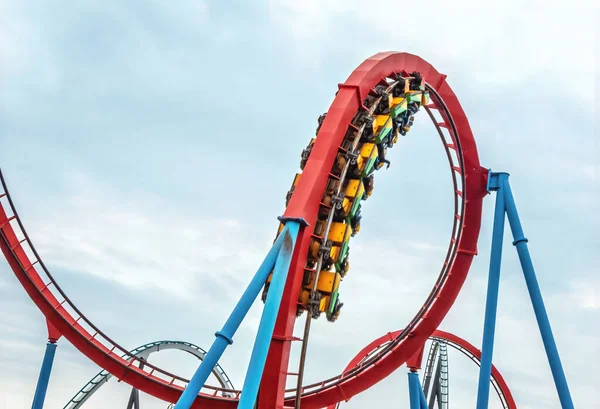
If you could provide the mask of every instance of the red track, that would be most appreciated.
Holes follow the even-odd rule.
[[[403,331],[396,331],[385,334],[373,341],[361,350],[348,364],[344,371],[345,373],[358,365],[374,351],[396,338]],[[439,330],[435,330],[431,337],[449,342],[454,347],[459,347],[476,358],[478,363],[481,358],[481,351],[467,341],[453,334]],[[511,392],[503,377],[493,364],[491,377],[496,383],[500,392],[505,398],[509,409],[518,409]],[[332,404],[326,409],[335,409],[336,404]]]
[[[460,174],[463,187],[457,193],[463,200],[459,234],[453,257],[447,263],[447,272],[436,284],[431,297],[420,311],[408,333],[399,335],[389,352],[349,376],[335,378],[312,386],[302,398],[302,409],[316,409],[350,398],[380,381],[404,363],[425,341],[435,330],[453,304],[466,278],[471,263],[476,252],[481,220],[482,200],[486,193],[487,170],[481,169],[474,139],[466,117],[455,95],[441,74],[421,58],[412,54],[387,52],[375,55],[361,64],[340,88],[328,112],[303,173],[284,215],[303,218],[312,226],[300,233],[287,282],[259,394],[259,409],[282,408],[284,398],[284,390],[293,330],[296,317],[296,306],[312,229],[316,220],[319,203],[337,150],[353,117],[367,93],[384,77],[396,72],[420,72],[432,91],[432,108],[439,110],[444,120],[438,126],[447,129],[453,140],[445,147],[455,151],[460,163],[454,170]],[[137,361],[124,359],[119,356],[127,352],[92,324],[70,301],[47,270],[26,234],[19,217],[11,221],[0,203],[0,246],[11,267],[27,293],[53,326],[84,354],[97,364],[128,384],[158,398],[171,402],[177,400],[187,380],[147,363],[143,371],[132,364]],[[234,409],[238,400],[217,397],[218,389],[207,387],[196,400],[193,408]],[[21,243],[16,234],[26,237]],[[11,211],[16,214],[12,201],[10,202]],[[292,405],[294,400],[288,399],[285,404]]]

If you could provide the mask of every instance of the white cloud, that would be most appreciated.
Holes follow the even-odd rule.
[[[43,35],[40,28],[31,19],[23,18],[19,10],[18,2],[0,1],[0,38],[3,38],[0,42],[0,82],[8,81],[11,75],[17,75],[27,72],[31,72],[31,65],[36,61],[45,61],[41,69],[37,70],[34,80],[36,85],[45,90],[54,90],[58,84],[59,76],[55,68],[53,57],[44,43]]]
[[[16,82],[21,88],[17,92],[9,87],[1,96],[11,103],[6,105],[15,114],[26,109],[28,93],[23,93],[23,88],[35,89],[49,95],[60,93],[67,95],[73,86],[85,87],[87,93],[101,98],[132,83],[140,83],[139,88],[146,88],[150,92],[173,92],[175,87],[189,91],[190,82],[183,84],[171,79],[181,77],[185,63],[190,63],[190,57],[180,44],[169,44],[164,31],[157,31],[144,24],[139,16],[140,10],[121,2],[93,2],[74,4],[65,9],[40,3],[26,6],[17,1],[0,1],[0,81]],[[209,8],[207,2],[199,0],[173,3],[169,2],[152,2],[141,12],[152,15],[158,15],[169,27],[168,35],[176,35],[179,30],[185,30],[191,39],[207,27]],[[112,28],[110,34],[98,33],[96,26],[82,27],[80,22],[92,15]],[[83,46],[69,53],[63,42],[77,36],[83,39]],[[81,64],[76,70],[63,62],[78,59]],[[85,41],[91,41],[96,49],[86,58],[89,48]],[[122,58],[117,61],[105,57],[120,53]],[[48,18],[60,21],[60,25],[47,23]],[[27,76],[26,85],[14,79]],[[100,41],[94,41],[96,37],[105,37]],[[87,111],[86,116],[93,115]]]
[[[584,176],[593,182],[598,182],[600,178],[600,167],[599,165],[589,164],[585,164],[581,166],[582,168],[582,172]]]
[[[599,303],[597,290],[592,288],[585,288],[582,292],[579,305],[584,308],[595,309],[599,308]]]
[[[591,279],[586,281],[580,280],[571,284],[571,292],[568,297],[573,301],[573,304],[577,305],[579,308],[595,310],[600,308],[600,281]],[[592,277],[595,275],[589,275]]]
[[[184,214],[165,199],[139,191],[124,196],[110,188],[82,174],[71,175],[67,194],[57,200],[48,200],[42,218],[26,219],[24,223],[41,255],[52,269],[62,268],[95,276],[134,288],[158,290],[182,297],[198,297],[204,283],[210,282],[226,291],[231,288],[231,282],[242,282],[248,279],[260,263],[269,242],[253,242],[245,225],[233,219],[217,220],[194,214]]]
[[[7,408],[25,408],[32,404],[32,393],[35,389],[35,384],[32,382],[24,382],[20,379],[15,379],[13,380],[7,380],[2,382],[2,393],[3,395],[0,402]]]
[[[323,60],[336,46],[346,49],[355,49],[358,56],[390,49],[419,54],[443,71],[469,71],[462,74],[481,87],[492,87],[519,83],[541,77],[550,86],[577,94],[591,106],[593,102],[593,95],[585,86],[579,87],[572,84],[592,81],[594,72],[593,31],[594,2],[586,0],[571,1],[567,7],[559,3],[512,0],[485,4],[474,0],[442,1],[428,1],[415,7],[399,8],[396,2],[387,0],[378,2],[377,6],[367,7],[360,0],[323,2],[315,1],[299,2],[291,0],[271,0],[270,5],[271,19],[285,32],[289,32],[295,44],[294,52],[311,63]],[[360,36],[376,37],[378,45],[361,42]]]

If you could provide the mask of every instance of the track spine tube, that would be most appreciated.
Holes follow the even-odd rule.
[[[437,399],[438,403],[438,409],[442,409],[443,408],[442,397],[443,396],[442,393],[441,388],[438,388],[436,394]],[[433,409],[433,407],[432,407],[428,409]],[[448,407],[447,405],[446,408]]]
[[[139,400],[139,390],[132,388],[131,392],[127,407],[126,409],[140,409]]]
[[[487,409],[489,404],[490,379],[492,370],[492,364],[495,330],[497,311],[503,242],[505,221],[505,202],[502,190],[499,190],[508,175],[504,172],[499,174],[492,174],[488,182],[488,189],[493,190],[497,190],[492,238],[489,273],[483,335],[481,361],[478,384],[477,404],[476,409]]]
[[[419,399],[420,409],[428,409],[427,400],[423,389],[417,377],[417,382],[419,382]]]
[[[514,240],[512,245],[516,246],[519,258],[539,328],[561,405],[562,409],[574,409],[574,406],[556,344],[554,339],[549,320],[544,304],[532,261],[527,244],[528,240],[525,237],[509,182],[507,177],[502,186],[504,197],[506,204],[506,211]]]
[[[47,344],[37,385],[32,405],[32,409],[42,409],[44,404],[46,394],[54,358],[57,346],[56,342],[49,341]]]
[[[262,376],[280,305],[294,249],[300,226],[298,222],[292,221],[288,221],[285,225],[285,229],[280,236],[284,236],[275,265],[272,280],[270,285],[249,364],[240,399],[238,405],[238,409],[253,409],[255,405],[259,387]]]
[[[215,334],[216,338],[204,359],[176,403],[175,409],[189,409],[193,403],[227,346],[233,343],[233,337],[262,288],[275,264],[281,247],[285,237],[289,230],[287,225],[278,237],[274,244],[232,312],[230,316],[221,330]]]
[[[422,390],[418,378],[418,373],[410,371],[408,374],[409,391],[410,405],[410,409],[422,409],[420,404],[421,400],[421,396]]]
[[[430,384],[432,375],[432,368],[430,368],[430,363],[432,366],[434,362],[430,362],[430,359],[434,359],[432,360],[435,361],[435,357],[437,353],[439,347],[439,343],[434,341],[431,346],[428,355],[428,359],[426,364],[426,368],[424,373],[424,377],[423,388],[425,393],[428,394]]]
[[[140,409],[139,396],[139,390],[135,388],[132,388],[129,401],[127,407],[127,409]],[[141,370],[144,366],[144,360],[141,360],[139,367]]]
[[[440,401],[439,397],[440,393],[440,382],[441,370],[442,362],[440,354],[436,367],[434,378],[434,382],[431,391],[428,409],[434,409],[434,405],[436,397],[438,398],[438,404]]]

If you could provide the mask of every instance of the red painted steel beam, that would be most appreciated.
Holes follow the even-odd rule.
[[[421,369],[421,366],[424,353],[424,344],[417,350],[418,351],[414,354],[407,360],[406,365],[411,371],[416,372]]]
[[[55,343],[59,340],[62,335],[54,326],[50,321],[46,320],[47,327],[48,333],[48,338],[49,342]]]

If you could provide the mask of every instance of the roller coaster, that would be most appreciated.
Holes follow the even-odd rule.
[[[70,300],[43,262],[24,227],[1,171],[0,203],[0,248],[27,294],[47,319],[48,342],[33,402],[33,409],[42,409],[58,340],[64,337],[103,370],[67,405],[81,405],[110,374],[134,388],[128,406],[137,405],[136,390],[174,404],[175,409],[202,408],[218,409],[333,408],[381,381],[405,364],[409,370],[409,408],[449,408],[447,345],[459,350],[480,365],[476,408],[487,409],[491,384],[505,408],[517,408],[511,392],[492,362],[504,224],[508,220],[561,404],[566,409],[574,407],[537,280],[507,175],[481,167],[475,140],[466,115],[444,75],[420,57],[409,53],[383,52],[368,58],[340,85],[329,110],[318,118],[316,134],[301,153],[299,169],[285,198],[286,206],[273,245],[207,352],[187,343],[174,344],[197,356],[202,362],[189,380],[149,363],[146,356],[154,346],[128,351],[94,325]],[[425,111],[436,129],[447,156],[454,194],[453,223],[447,252],[434,286],[415,317],[401,330],[388,333],[362,350],[338,376],[307,385],[304,378],[312,322],[323,314],[330,323],[343,318],[340,288],[350,272],[350,240],[362,229],[363,205],[374,192],[374,175],[391,164],[386,155],[401,137],[406,137],[420,111]],[[437,329],[460,293],[477,249],[484,197],[496,193],[494,225],[481,352],[463,339]],[[264,307],[242,390],[234,389],[218,362],[256,298],[261,294]],[[423,386],[418,379],[427,339],[433,340],[425,365]],[[289,361],[292,342],[301,343],[300,361],[295,365]],[[302,339],[294,336],[294,326],[306,311]],[[297,387],[286,390],[286,380],[295,375]],[[218,387],[205,384],[212,373],[219,381]]]

